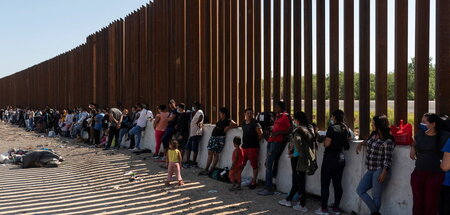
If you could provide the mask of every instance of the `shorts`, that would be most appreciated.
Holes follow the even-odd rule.
[[[244,164],[246,164],[248,160],[250,163],[253,169],[257,169],[258,167],[259,149],[260,148],[243,148],[244,156]]]
[[[189,151],[198,152],[199,142],[202,136],[191,136],[191,138],[190,136],[186,145],[185,149]]]
[[[221,153],[224,147],[225,143],[225,136],[211,136],[209,140],[209,142],[207,148],[210,151],[216,153]]]

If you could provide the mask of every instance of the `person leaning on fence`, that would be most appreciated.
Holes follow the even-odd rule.
[[[310,124],[304,112],[298,111],[294,113],[292,137],[289,144],[289,155],[291,159],[292,177],[292,185],[288,196],[279,202],[280,205],[292,207],[292,201],[295,195],[298,194],[300,201],[292,208],[303,213],[309,211],[306,207],[306,175],[313,175],[317,168],[316,154],[318,137],[319,136],[314,125]]]
[[[191,116],[192,118],[190,122],[189,138],[185,148],[186,152],[186,162],[184,166],[187,167],[193,166],[197,166],[197,160],[199,144],[201,138],[203,134],[203,130],[204,114],[202,110],[201,104],[198,102],[194,102],[192,108]],[[192,150],[193,154],[193,157],[192,162],[190,158],[191,152]]]
[[[442,159],[441,168],[444,172],[445,170],[445,178],[441,191],[441,197],[440,201],[439,214],[450,214],[450,162],[450,140],[449,138],[441,151],[444,152],[443,161]]]
[[[253,170],[253,174],[252,181],[249,186],[250,189],[255,189],[257,180],[258,172],[258,166],[259,154],[260,142],[263,137],[263,133],[262,128],[258,121],[254,117],[253,109],[248,107],[245,111],[245,119],[242,123],[242,132],[243,130],[242,141],[243,139],[242,147],[244,154],[244,167],[249,160]]]
[[[370,210],[373,215],[380,215],[379,211],[381,207],[381,196],[383,188],[387,185],[388,178],[392,163],[393,152],[395,145],[392,135],[390,134],[389,121],[385,115],[373,117],[372,126],[373,131],[367,140],[357,145],[356,154],[360,153],[363,145],[367,146],[366,162],[367,170],[356,189],[357,193]],[[372,190],[372,197],[367,192],[368,190]]]
[[[177,114],[178,112],[177,122],[175,126],[176,131],[175,132],[175,139],[177,140],[179,144],[179,148],[181,152],[182,156],[184,156],[185,149],[189,136],[189,126],[190,114],[185,111],[186,107],[184,103],[180,103],[177,107]]]
[[[172,139],[176,132],[176,128],[175,127],[177,123],[178,115],[179,117],[178,109],[176,103],[174,99],[170,99],[168,103],[169,111],[168,119],[168,123],[164,133],[162,136],[161,141],[165,151],[166,154],[169,147],[169,143],[171,139]]]
[[[290,134],[292,125],[289,115],[285,111],[285,103],[281,101],[277,101],[274,105],[274,111],[276,115],[271,135],[268,140],[266,161],[265,162],[266,167],[265,182],[265,188],[257,192],[258,195],[274,195],[273,186],[273,178],[277,168],[276,165],[277,161],[280,157],[285,147],[286,143],[286,137]]]
[[[156,142],[155,149],[153,157],[154,159],[158,159],[165,160],[165,153],[163,153],[163,156],[159,156],[160,149],[162,142],[162,136],[163,136],[168,125],[169,115],[170,114],[167,110],[167,106],[163,104],[158,106],[158,113],[155,118],[153,124],[155,131],[155,138]]]
[[[131,119],[130,118],[128,109],[123,109],[120,118],[119,122],[120,126],[118,141],[117,143],[119,148],[120,148],[124,147],[121,145],[122,143],[123,138],[129,131],[132,125]]]
[[[413,144],[411,147],[410,155],[411,159],[415,160],[415,168],[411,175],[411,184],[413,196],[413,215],[438,214],[439,196],[445,176],[444,172],[441,170],[440,166],[443,155],[441,151],[444,145],[450,137],[450,133],[444,130],[444,125],[442,119],[436,114],[428,113],[423,115],[422,120],[419,126],[420,130],[415,134]]]
[[[351,133],[349,128],[344,122],[344,112],[341,110],[336,110],[331,113],[330,125],[328,128],[324,142],[325,149],[323,159],[321,170],[321,199],[322,203],[321,208],[315,210],[315,214],[327,214],[331,213],[336,214],[340,213],[339,205],[343,194],[342,181],[343,172],[345,167],[345,161],[344,150],[349,150],[349,140],[351,137]],[[334,202],[328,210],[329,187],[331,182],[333,183],[334,191]]]
[[[129,135],[130,135],[134,136],[136,145],[132,150],[136,151],[141,149],[140,144],[141,140],[142,132],[145,128],[147,124],[148,118],[153,118],[153,116],[152,112],[146,109],[146,105],[141,103],[139,103],[135,106],[137,106],[137,110],[139,113],[139,117],[136,122],[136,125],[129,131]]]
[[[238,127],[236,123],[231,119],[230,120],[230,115],[229,110],[225,107],[221,107],[223,108],[219,108],[219,120],[216,124],[213,130],[207,146],[208,152],[208,157],[206,165],[205,170],[199,173],[199,175],[209,175],[215,168],[217,164],[219,159],[219,155],[223,150],[225,144],[226,134],[229,130]]]

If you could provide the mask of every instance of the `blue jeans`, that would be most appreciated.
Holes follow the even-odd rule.
[[[139,149],[140,149],[140,144],[142,132],[143,128],[140,128],[142,127],[135,125],[137,126],[135,126],[129,131],[129,135],[135,135],[134,138],[135,136],[136,148]]]
[[[73,127],[70,135],[73,137],[76,137],[77,135],[81,135],[81,133],[82,125],[80,124],[75,124]]]
[[[387,183],[387,179],[382,183],[378,183],[378,178],[382,172],[384,168],[380,168],[380,169],[373,171],[368,170],[363,177],[360,182],[357,188],[357,193],[364,202],[368,207],[370,209],[371,213],[379,212],[381,205],[381,196],[383,188],[386,184]],[[372,191],[372,197],[367,194],[367,191],[371,189]]]
[[[121,128],[119,131],[119,138],[117,144],[119,146],[121,146],[124,135],[128,133],[128,129],[126,128]]]
[[[269,190],[272,190],[273,182],[273,172],[275,160],[276,160],[278,156],[283,150],[284,149],[283,144],[279,143],[269,142],[267,148],[267,153],[265,166],[266,166],[265,184],[265,188]]]

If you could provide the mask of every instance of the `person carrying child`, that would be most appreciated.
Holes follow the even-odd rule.
[[[244,152],[241,146],[242,140],[241,142],[241,137],[237,136],[233,138],[233,141],[235,149],[233,152],[232,159],[232,166],[229,175],[230,180],[233,185],[230,189],[230,191],[241,190],[241,174],[245,165],[244,164]]]
[[[166,186],[170,186],[170,181],[171,183],[172,179],[173,174],[175,174],[177,178],[179,187],[180,186],[185,184],[184,183],[181,176],[181,166],[182,158],[181,153],[178,149],[178,141],[176,140],[172,140],[169,145],[169,149],[167,153],[166,159],[166,163],[168,171],[168,173],[167,180],[165,184]]]

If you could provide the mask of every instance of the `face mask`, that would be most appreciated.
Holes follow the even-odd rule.
[[[192,111],[196,112],[194,111],[196,111],[195,107],[192,107]]]
[[[426,132],[428,129],[427,125],[425,123],[421,123],[420,122],[419,127],[422,131]]]
[[[298,124],[295,122],[293,122],[294,127],[298,127]]]
[[[335,124],[334,120],[330,119],[330,124],[333,125]]]

